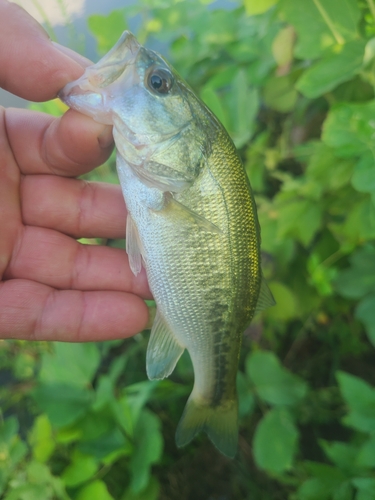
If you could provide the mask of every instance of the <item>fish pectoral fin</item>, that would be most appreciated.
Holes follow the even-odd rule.
[[[260,290],[256,307],[255,311],[255,315],[256,314],[268,308],[269,307],[274,306],[276,303],[271,291],[268,286],[264,278],[262,276]]]
[[[128,255],[129,263],[131,270],[136,277],[141,270],[142,264],[141,242],[139,236],[137,228],[130,214],[128,213],[126,223],[126,251]]]
[[[177,363],[185,348],[179,343],[162,316],[157,310],[147,349],[146,362],[146,368],[148,377],[150,380],[167,378],[172,373]]]
[[[195,212],[181,203],[176,200],[173,196],[170,196],[167,207],[173,210],[174,214],[187,219],[194,223],[201,229],[212,233],[221,234],[222,232],[220,228]]]
[[[156,188],[164,192],[168,191],[177,193],[185,190],[192,184],[193,180],[188,178],[177,171],[166,165],[163,165],[154,161],[149,161],[147,164],[147,170],[143,165],[132,165],[133,171],[142,182],[150,187]]]

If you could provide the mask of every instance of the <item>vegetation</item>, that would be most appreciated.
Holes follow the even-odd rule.
[[[175,448],[174,433],[194,378],[188,357],[183,357],[170,380],[147,382],[145,371],[146,332],[131,340],[89,344],[55,344],[9,341],[0,343],[0,391],[2,414],[0,425],[0,496],[6,500],[70,499],[75,500],[245,500],[375,500],[375,222],[375,5],[373,0],[243,0],[223,10],[206,1],[142,0],[132,7],[118,10],[106,17],[95,15],[87,20],[103,54],[113,45],[130,19],[139,27],[136,34],[142,43],[162,42],[168,58],[225,125],[240,151],[256,196],[262,230],[263,268],[278,305],[259,315],[245,334],[238,379],[241,429],[237,459],[230,461],[218,453],[203,435],[182,451]],[[89,177],[115,182],[113,159]],[[60,104],[47,103],[48,112],[55,112]]]

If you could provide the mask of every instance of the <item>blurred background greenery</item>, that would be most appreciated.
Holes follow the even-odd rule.
[[[86,22],[97,41],[99,53],[104,54],[129,24],[143,45],[160,49],[224,124],[239,149],[255,193],[262,230],[263,269],[278,304],[258,317],[245,333],[238,382],[240,401],[240,432],[238,456],[232,461],[220,455],[203,435],[182,451],[174,446],[174,432],[193,382],[193,373],[188,357],[183,357],[169,380],[154,382],[146,381],[145,356],[148,332],[141,333],[132,340],[88,344],[34,343],[7,340],[0,343],[0,497],[9,500],[71,499],[76,500],[375,500],[375,221],[375,0],[252,0],[220,2],[205,0],[143,0],[105,15],[91,15]],[[117,182],[113,158],[87,177],[108,182]],[[59,115],[65,108],[55,101],[30,107]],[[80,38],[71,25],[71,45]],[[124,241],[106,243],[124,247]]]

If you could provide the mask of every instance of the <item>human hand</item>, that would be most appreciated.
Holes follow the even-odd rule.
[[[34,340],[91,341],[130,336],[142,330],[148,321],[148,310],[142,298],[151,298],[144,271],[136,277],[130,271],[125,250],[77,243],[76,238],[87,237],[117,238],[124,236],[126,211],[119,186],[97,183],[90,183],[73,178],[93,169],[107,159],[113,147],[111,129],[70,109],[61,119],[27,110],[0,108],[0,338],[14,338]],[[35,101],[50,100],[67,83],[79,77],[88,62],[72,51],[52,43],[42,28],[22,9],[6,0],[0,0],[0,86],[21,97]]]

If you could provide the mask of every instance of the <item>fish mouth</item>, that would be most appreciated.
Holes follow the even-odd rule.
[[[114,86],[121,76],[121,86],[126,85],[126,79],[131,79],[132,75],[125,72],[126,68],[134,63],[141,46],[131,32],[125,31],[120,38],[114,47],[101,59],[97,63],[86,68],[84,74],[78,79],[69,83],[58,93],[58,97],[66,104],[70,107],[82,113],[90,116],[101,123],[112,124],[113,122],[110,113],[110,105],[105,101],[113,95]],[[111,92],[106,91],[110,85]]]

